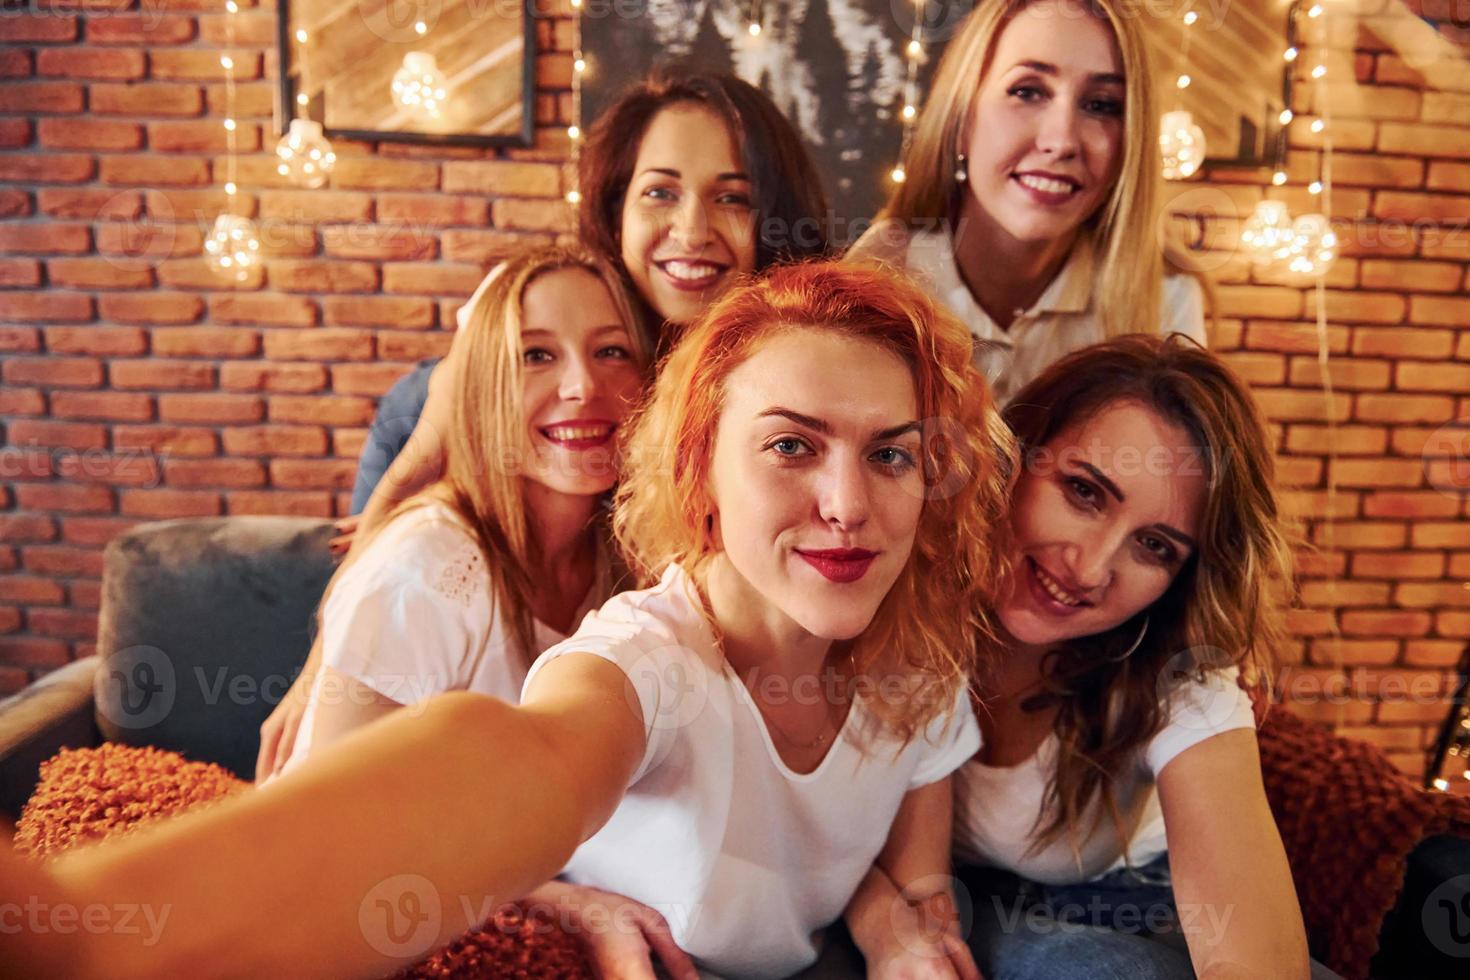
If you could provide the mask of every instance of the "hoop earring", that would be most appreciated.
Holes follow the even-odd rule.
[[[961,152],[957,157],[957,163],[954,175],[954,179],[957,184],[963,184],[967,182],[968,176],[967,169],[968,163],[967,156]]]
[[[1141,630],[1137,637],[1130,647],[1120,655],[1109,658],[1108,662],[1113,663],[1118,663],[1124,661],[1136,651],[1143,641],[1145,637],[1150,624],[1149,616],[1146,616]]]

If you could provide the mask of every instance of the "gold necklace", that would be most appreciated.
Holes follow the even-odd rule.
[[[822,727],[817,736],[809,740],[801,741],[794,738],[783,728],[775,723],[761,705],[754,692],[750,692],[751,699],[768,730],[776,732],[789,747],[800,749],[810,749],[818,747],[843,727],[839,724],[831,734],[828,729],[832,726],[830,705],[824,715]],[[853,652],[849,650],[848,660],[851,675],[856,676],[855,658]]]

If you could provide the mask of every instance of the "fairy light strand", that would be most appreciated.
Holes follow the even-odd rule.
[[[225,187],[227,198],[227,211],[234,214],[237,191],[237,126],[235,121],[236,101],[236,89],[233,54],[235,43],[236,16],[240,7],[235,0],[227,0],[226,7],[228,14],[226,21],[226,53],[220,56],[220,63],[225,70],[226,114],[224,125],[227,135],[227,181]]]
[[[912,141],[919,109],[918,70],[924,56],[922,12],[925,0],[915,0],[914,18],[909,41],[905,49],[907,63],[905,80],[902,92],[902,107],[900,111],[902,131],[898,161],[890,172],[890,179],[895,183],[903,183],[907,176],[904,162],[907,158]]]
[[[582,122],[582,96],[583,78],[588,67],[583,47],[582,20],[583,0],[569,0],[572,10],[573,54],[571,85],[571,120],[566,130],[570,146],[570,156],[571,186],[565,196],[566,202],[574,207],[580,203],[580,158],[583,139]]]

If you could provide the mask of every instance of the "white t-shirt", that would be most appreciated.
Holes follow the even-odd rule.
[[[1047,779],[1054,768],[1058,741],[1051,734],[1032,757],[1012,767],[994,767],[972,759],[958,771],[955,793],[954,850],[958,862],[1000,867],[1045,884],[1069,884],[1090,880],[1129,863],[1139,867],[1168,850],[1156,784],[1158,774],[1175,756],[1211,737],[1234,729],[1255,728],[1250,697],[1237,686],[1238,670],[1231,668],[1207,674],[1203,682],[1189,681],[1171,693],[1163,725],[1114,785],[1128,848],[1126,861],[1111,817],[1107,813],[1087,837],[1079,842],[1080,866],[1067,835],[1033,855],[1026,855],[1044,800]],[[1082,820],[1083,827],[1103,804],[1096,799]]]
[[[819,953],[820,929],[837,920],[881,850],[905,793],[946,776],[979,748],[979,731],[966,695],[903,748],[885,736],[863,753],[859,734],[869,728],[874,716],[856,702],[823,762],[809,774],[796,774],[784,764],[746,687],[724,660],[688,574],[673,564],[652,589],[618,595],[585,619],[577,634],[547,651],[531,669],[530,678],[555,657],[578,652],[592,653],[621,667],[636,689],[647,733],[647,750],[610,822],[577,849],[563,876],[570,880],[627,896],[663,913],[678,944],[705,970],[721,976],[785,977],[811,964]]]
[[[536,651],[522,651],[503,617],[481,549],[469,530],[448,506],[435,502],[408,511],[385,526],[335,584],[322,610],[322,663],[401,704],[409,705],[446,691],[469,690],[517,703],[531,656],[566,637],[538,620],[532,620]],[[342,696],[326,690],[323,674],[319,672],[285,770],[290,770],[310,753],[317,708],[323,697]],[[596,607],[611,591],[609,564],[604,550],[599,549],[596,577],[574,621]]]
[[[962,279],[954,257],[953,241],[947,229],[905,231],[901,224],[887,221],[874,224],[847,253],[855,261],[880,261],[904,270],[970,328],[975,340],[975,366],[985,374],[1000,405],[1007,404],[1016,392],[1062,356],[1105,339],[1104,327],[1092,303],[1095,267],[1092,246],[1080,238],[1064,265],[1030,310],[1020,311],[1008,329],[1001,329],[978,303]],[[1205,345],[1203,290],[1192,275],[1166,275],[1162,287],[1160,336],[1179,331]]]

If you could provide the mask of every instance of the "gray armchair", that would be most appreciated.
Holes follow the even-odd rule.
[[[0,704],[0,810],[15,818],[34,787],[39,764],[64,747],[91,746],[105,740],[177,750],[190,759],[217,763],[246,779],[253,779],[259,727],[299,672],[309,650],[315,609],[334,567],[327,545],[333,533],[331,521],[287,517],[237,517],[165,521],[141,525],[113,539],[105,553],[97,654],[60,669]]]

